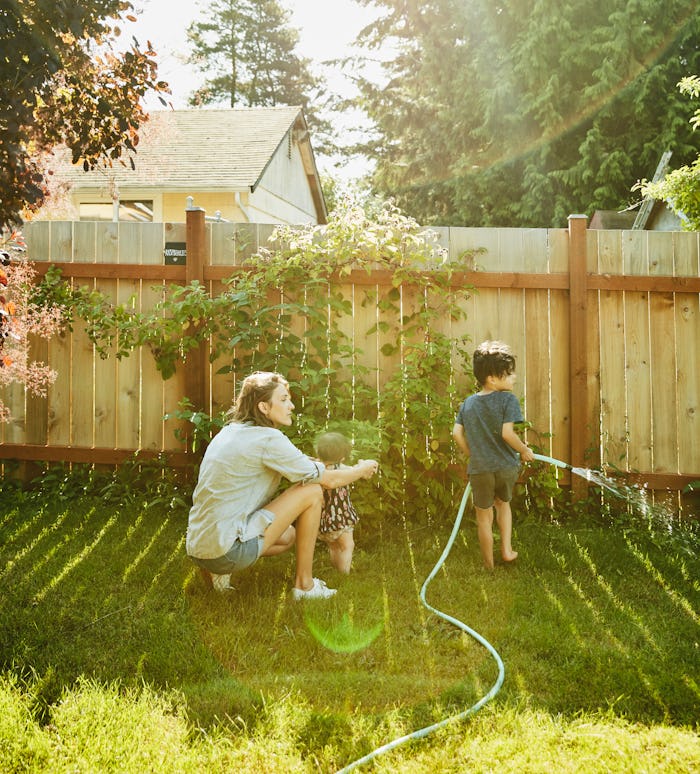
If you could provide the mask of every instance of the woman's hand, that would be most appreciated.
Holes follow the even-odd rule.
[[[359,460],[356,467],[362,468],[362,473],[361,478],[369,479],[377,472],[379,466],[377,460]]]

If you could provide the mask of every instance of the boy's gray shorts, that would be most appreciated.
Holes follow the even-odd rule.
[[[469,479],[471,485],[473,500],[476,507],[483,509],[492,508],[496,497],[503,502],[511,502],[513,488],[519,476],[519,468],[515,468],[486,473],[470,474]]]

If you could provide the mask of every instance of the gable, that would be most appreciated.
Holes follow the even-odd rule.
[[[143,197],[153,190],[155,198],[177,194],[189,195],[201,192],[235,194],[254,193],[265,177],[267,189],[283,203],[289,203],[307,213],[311,219],[322,223],[326,222],[326,210],[306,124],[301,108],[283,106],[225,109],[164,110],[152,112],[140,130],[134,169],[118,162],[108,169],[101,168],[85,172],[80,164],[73,166],[68,148],[55,151],[55,179],[68,184],[75,202],[97,192],[104,199],[106,188]],[[270,217],[279,217],[276,206]],[[282,166],[284,174],[277,173]]]

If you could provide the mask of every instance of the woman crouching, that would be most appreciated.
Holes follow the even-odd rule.
[[[228,415],[229,421],[211,441],[203,458],[189,516],[186,545],[188,555],[217,591],[230,589],[230,574],[248,568],[261,557],[278,555],[296,545],[296,570],[293,596],[295,600],[328,598],[337,592],[313,576],[313,560],[323,500],[322,487],[331,489],[347,485],[362,478],[371,478],[379,467],[375,460],[360,460],[355,466],[328,471],[323,464],[305,455],[279,429],[291,425],[294,406],[287,381],[279,373],[255,372],[243,381],[237,400]],[[294,484],[277,496],[282,477]]]

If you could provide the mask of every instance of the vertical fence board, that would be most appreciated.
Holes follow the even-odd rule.
[[[547,291],[532,291],[526,295],[525,328],[525,348],[522,359],[524,368],[519,367],[519,379],[525,388],[525,419],[533,425],[533,430],[528,437],[548,454],[551,450],[551,441],[542,434],[551,435],[553,431],[550,409],[551,397],[550,393],[552,369],[550,345],[549,310],[549,297]]]
[[[141,384],[140,448],[160,450],[164,448],[164,383],[150,349],[142,346],[141,351],[130,356],[140,358],[141,368]],[[185,224],[149,224],[142,237],[140,261],[145,264],[163,264],[163,251],[165,242],[185,242]],[[140,280],[140,312],[145,313],[150,312],[163,298],[166,283],[150,280]]]
[[[48,401],[46,396],[40,396],[27,393],[26,398],[26,443],[42,445],[46,443],[47,437],[48,413]],[[47,364],[49,355],[48,342],[37,336],[32,336],[30,341],[29,356],[31,362]]]
[[[122,364],[116,360],[116,341],[107,348],[107,358],[102,358],[95,352],[94,359],[94,444],[98,447],[115,448],[121,446],[125,448],[138,448],[138,438],[129,437],[124,439],[124,444],[120,443],[116,429],[118,421],[117,394],[119,387],[118,374]],[[126,299],[120,294],[118,286],[123,281],[98,279],[95,288],[113,303],[125,303]],[[120,362],[125,364],[134,363],[133,355]]]
[[[523,263],[523,230],[514,228],[503,228],[498,230],[498,266],[500,271],[521,271]]]
[[[487,288],[481,288],[475,298],[475,317],[474,340],[475,347],[485,340],[497,340],[503,338],[499,325],[499,298],[497,289]]]
[[[548,270],[553,273],[569,273],[569,234],[568,229],[549,229],[546,236],[548,249]]]
[[[625,322],[625,378],[626,404],[628,408],[628,466],[633,469],[650,469],[652,462],[651,371],[651,359],[649,335],[649,294],[641,292],[623,292]],[[622,231],[623,270],[626,275],[649,275],[649,231]]]
[[[674,472],[678,471],[677,450],[677,369],[675,351],[677,344],[674,333],[675,325],[674,297],[672,293],[654,293],[651,298],[651,346],[652,380],[653,445],[654,472]]]
[[[131,355],[139,360],[141,367],[140,386],[140,403],[141,407],[140,426],[140,448],[149,449],[162,449],[164,433],[164,385],[162,377],[156,366],[155,360],[149,348],[143,346],[138,352]],[[164,246],[166,241],[185,242],[185,223],[173,224],[149,223],[142,226],[140,252],[137,261],[144,264],[164,264]],[[140,280],[140,311],[145,312],[150,311],[162,299],[166,283],[149,280]]]
[[[354,323],[354,286],[350,283],[338,283],[330,283],[328,290],[329,296],[332,300],[332,304],[329,310],[329,318],[332,326],[337,326],[339,336],[346,346],[354,349],[355,328]],[[344,389],[351,393],[354,382],[356,367],[355,360],[344,357],[342,367],[337,367],[337,363],[332,364],[337,370],[335,378],[338,383],[342,383]],[[341,305],[349,311],[341,312],[335,305]],[[335,342],[331,345],[333,349],[339,342]]]
[[[387,382],[396,377],[401,364],[400,338],[403,288],[378,287],[377,319],[378,323],[377,354],[377,369],[378,391],[381,395],[382,389]]]
[[[516,391],[519,397],[524,397],[525,379],[527,372],[527,366],[525,361],[526,331],[525,298],[525,291],[517,289],[501,289],[498,294],[498,321],[499,337],[510,346],[516,357],[517,366],[516,370],[517,374]]]
[[[111,263],[124,262],[123,258],[120,258],[120,227],[131,224],[121,224],[117,222],[102,222],[97,224],[95,239],[95,254],[97,263]],[[135,224],[134,225],[142,226],[145,224]]]
[[[117,445],[129,449],[138,449],[141,445],[140,423],[141,401],[141,365],[142,353],[137,350],[117,363],[116,425]],[[145,231],[134,223],[119,223],[118,263],[132,264],[140,262],[141,242],[141,234]],[[141,311],[141,281],[120,279],[117,288],[117,298],[119,303],[134,309],[136,312]]]
[[[57,262],[71,262],[73,259],[73,223],[61,221],[51,223],[50,238],[50,260]]]
[[[71,385],[71,430],[70,435],[71,443],[78,446],[91,447],[95,445],[94,434],[94,402],[95,372],[94,368],[96,356],[93,345],[85,330],[85,324],[80,320],[75,320],[74,325],[72,352]]]
[[[700,297],[696,294],[684,294],[678,293],[675,298],[676,326],[678,413],[678,453],[680,472],[700,476],[700,399]]]
[[[33,262],[47,262],[51,260],[50,256],[51,254],[50,244],[51,234],[51,221],[31,221],[23,225],[23,233],[26,242],[29,247],[27,258]]]
[[[73,242],[72,261],[78,263],[94,263],[96,260],[96,229],[97,223],[93,221],[79,221],[74,223],[73,232]]]
[[[159,450],[163,448],[164,414],[164,382],[160,372],[157,368],[155,360],[149,348],[142,347],[139,353],[130,355],[140,357],[141,365],[141,403],[142,409],[140,447],[144,449],[154,449]],[[144,280],[141,283],[141,311],[152,310],[162,298],[164,285]]]
[[[211,257],[212,265],[221,265],[234,266],[236,262],[236,247],[235,243],[236,225],[232,223],[211,223]]]
[[[127,449],[138,449],[140,445],[139,423],[140,403],[141,353],[136,351],[118,361],[116,379],[117,385],[116,408],[116,423],[117,447]],[[126,280],[120,279],[117,291],[117,302],[138,309],[140,301],[139,294],[140,284],[138,280]]]
[[[159,372],[151,378],[160,380],[160,391],[156,385],[148,385],[148,390],[161,398],[159,416],[154,416],[149,420],[155,425],[157,420],[161,423],[163,443],[162,448],[167,451],[178,451],[186,449],[186,442],[177,436],[184,438],[189,429],[188,423],[173,416],[169,419],[164,419],[167,414],[173,415],[178,409],[180,401],[186,393],[186,371],[183,367],[179,367],[174,375],[163,382]],[[186,224],[165,224],[168,231],[168,239],[181,242],[186,241]],[[159,262],[163,262],[162,241],[161,244],[161,253]],[[146,259],[147,254],[142,250],[142,262]],[[148,406],[144,397],[143,406]],[[147,357],[152,358],[149,352]]]
[[[71,382],[72,359],[71,355],[73,335],[70,331],[66,332],[51,339],[48,345],[50,366],[55,369],[57,376],[48,391],[48,443],[55,445],[67,445],[71,443],[70,422],[70,407],[72,402],[70,386]]]
[[[651,357],[649,333],[649,293],[627,292],[624,295],[626,340],[625,347],[627,404],[629,413],[628,431],[629,441],[629,451],[628,460],[630,468],[638,470],[650,470],[652,465]]]
[[[649,271],[648,246],[648,232],[639,230],[635,231],[621,231],[623,263],[623,270],[625,274],[632,275],[647,275]]]
[[[603,452],[603,461],[616,468],[625,468],[627,453],[627,408],[625,400],[625,339],[624,308],[622,294],[616,291],[600,291],[599,298],[600,357],[600,393]],[[598,243],[598,270],[602,273],[620,273],[624,269],[620,231],[600,231]]]
[[[674,266],[673,235],[668,232],[660,232],[648,231],[648,245],[649,267],[648,274],[656,276],[670,276],[674,274]]]
[[[549,301],[551,320],[551,368],[549,375],[551,382],[551,405],[549,410],[551,415],[552,455],[559,460],[569,461],[571,446],[570,364],[569,353],[570,327],[568,291],[551,291]],[[536,368],[544,367],[536,364]]]
[[[378,386],[378,358],[379,338],[377,309],[378,297],[378,290],[376,286],[362,286],[355,286],[354,293],[354,339],[358,347],[356,354],[356,362],[360,370],[365,372],[361,379],[368,387],[372,397],[373,406],[379,406],[378,395],[379,391]]]
[[[695,277],[700,276],[700,258],[698,240],[700,235],[696,232],[675,232],[672,234],[674,255],[674,273],[678,276],[682,276]]]
[[[3,438],[5,443],[20,444],[27,443],[27,404],[24,386],[17,383],[13,383],[3,387],[3,401],[10,413],[10,420],[3,427],[4,433]]]
[[[235,376],[231,369],[234,355],[234,351],[230,350],[217,357],[211,364],[211,385],[210,389],[211,397],[211,413],[213,417],[223,411],[227,411],[231,406],[234,400]],[[211,293],[216,294],[223,292],[224,288],[223,283],[214,283]],[[218,373],[224,368],[226,373]]]
[[[550,394],[552,369],[550,343],[549,291],[533,289],[523,292],[524,310],[524,348],[519,366],[519,380],[522,384],[525,394],[525,416],[537,433],[529,433],[529,439],[547,452],[551,452],[551,441],[541,435],[552,435],[552,421],[550,411]],[[523,234],[522,271],[527,272],[547,273],[549,260],[547,233],[546,229],[527,229]]]

